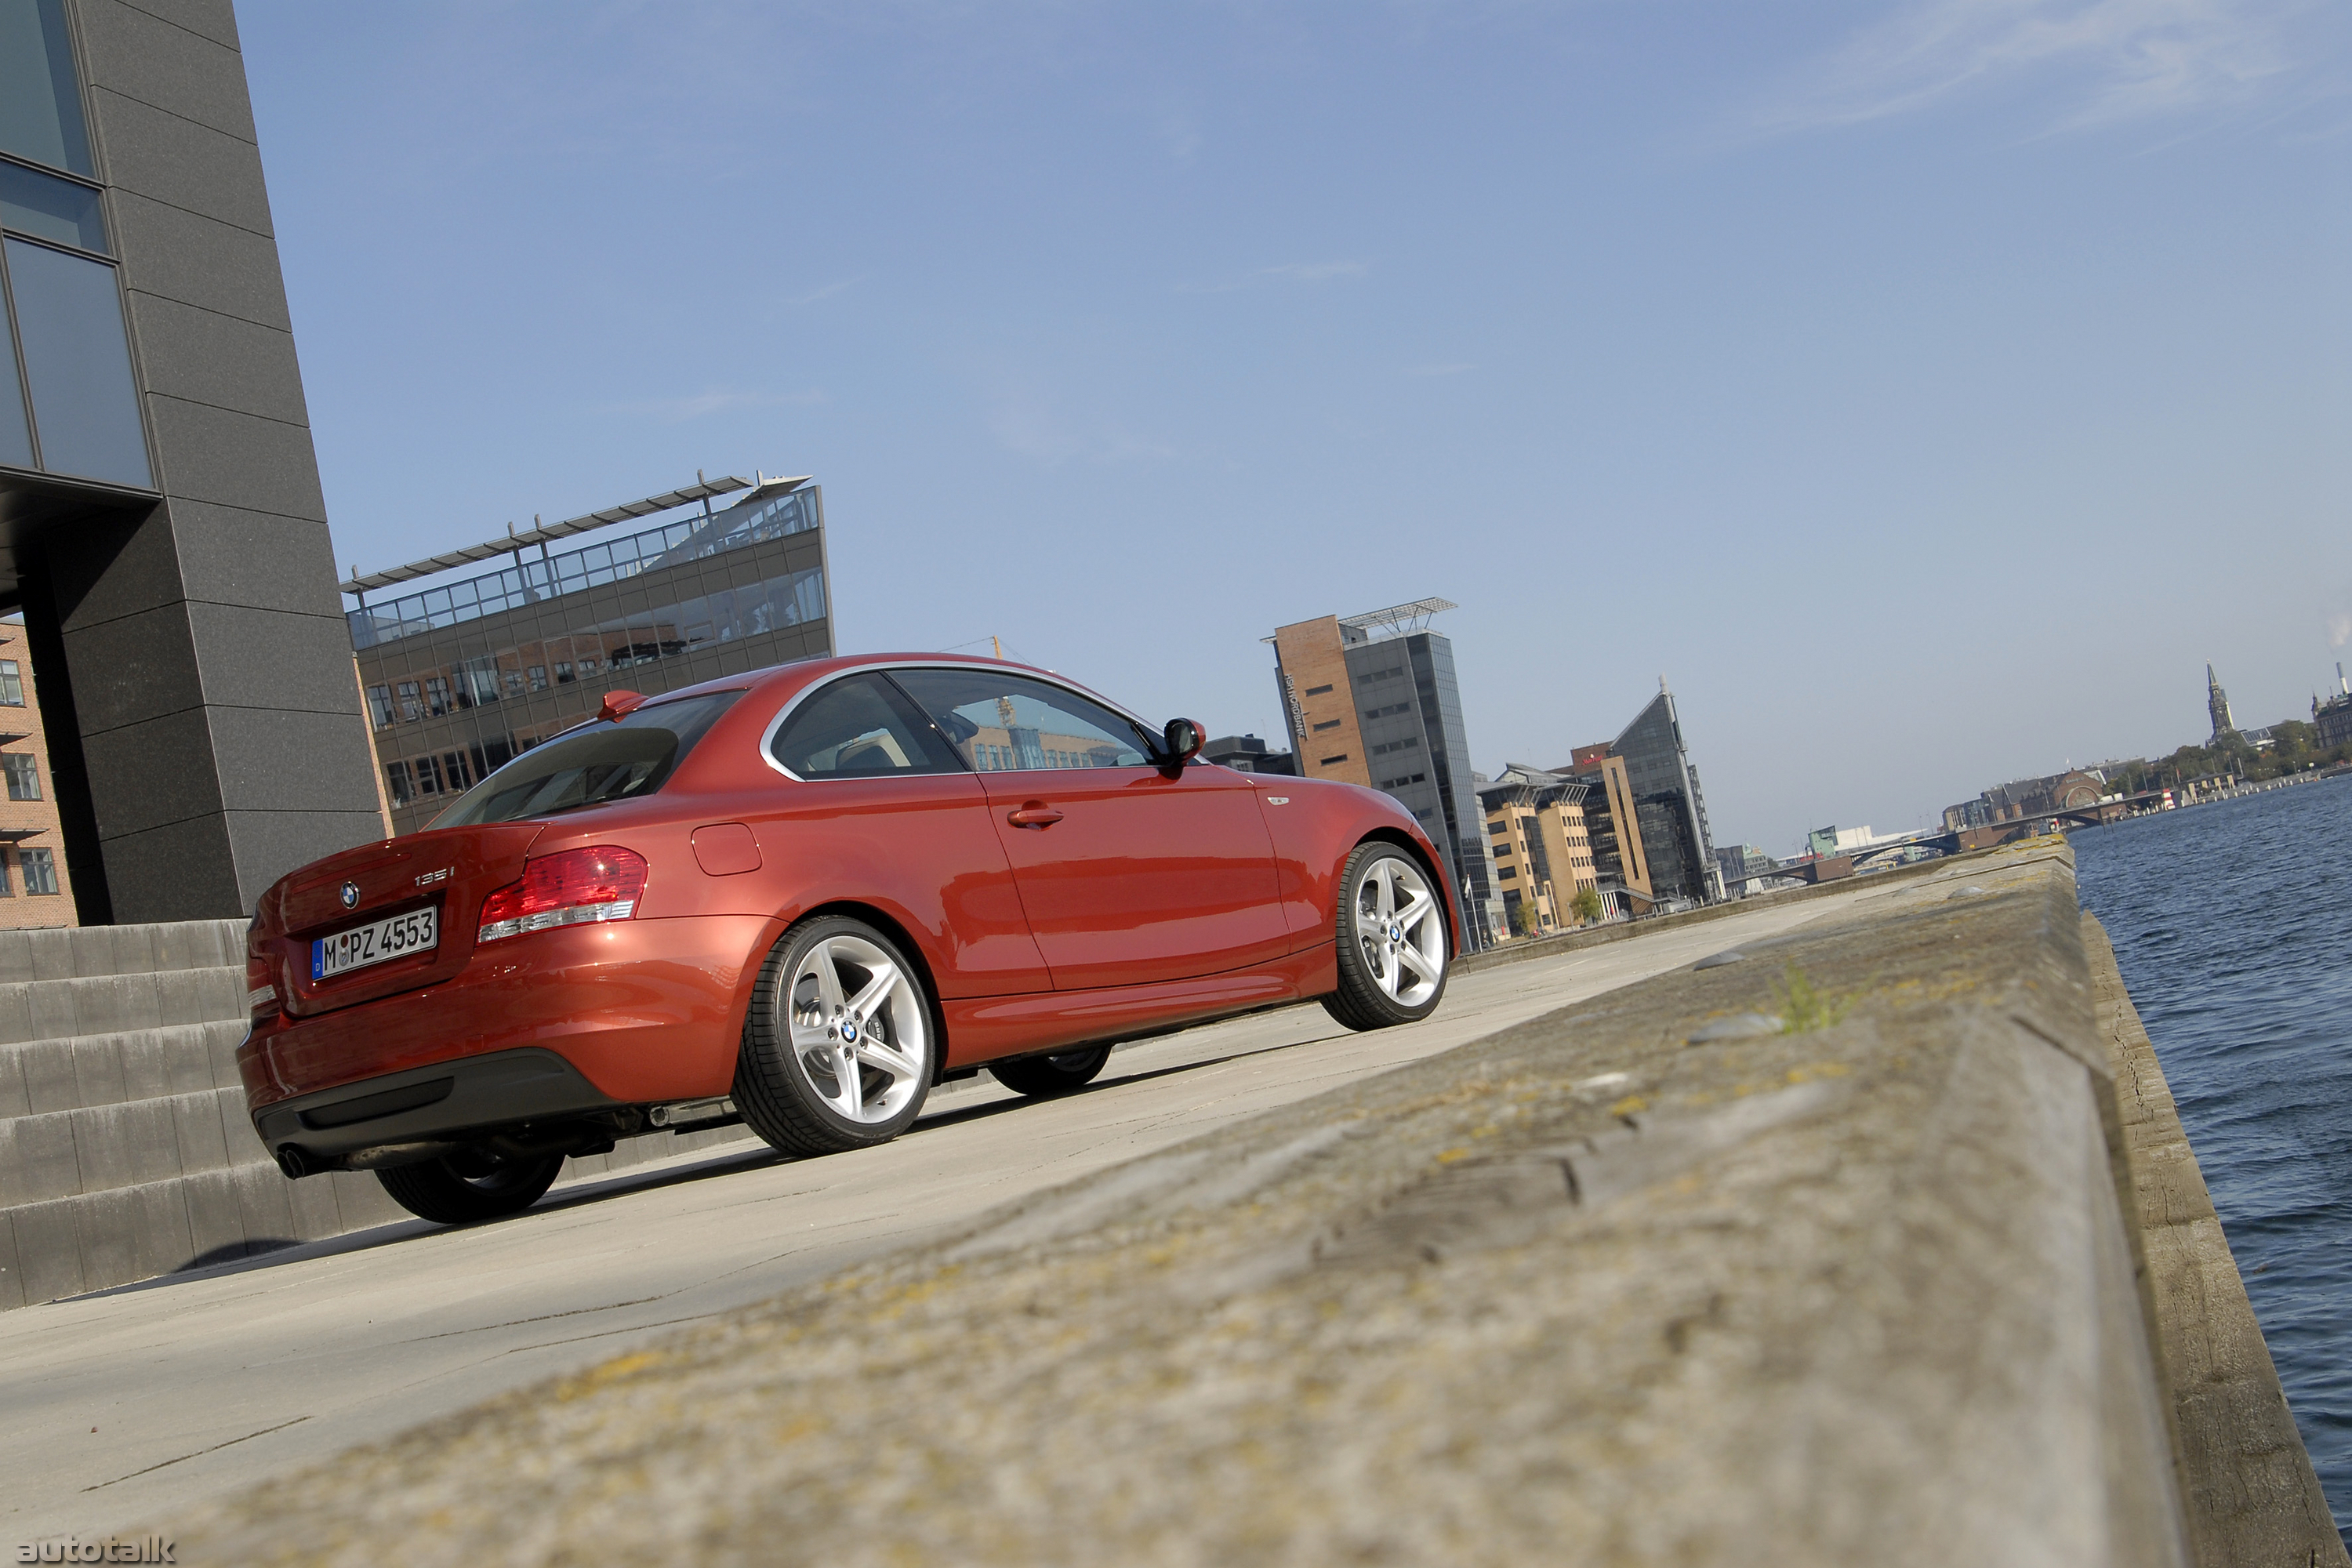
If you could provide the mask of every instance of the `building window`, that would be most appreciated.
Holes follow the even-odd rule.
[[[427,679],[425,683],[426,715],[434,717],[443,716],[452,710],[452,700],[448,681],[445,677],[436,676]]]
[[[572,683],[575,679],[572,666],[569,661],[558,661],[553,666],[555,681],[559,684]]]
[[[1382,707],[1366,710],[1364,715],[1367,720],[1378,720],[1384,717],[1410,712],[1411,703],[1401,702]]]
[[[401,681],[396,684],[399,717],[404,721],[414,721],[422,717],[422,707],[418,683],[412,681]]]
[[[408,764],[401,761],[394,761],[384,764],[388,798],[394,805],[404,805],[412,801],[415,793]]]
[[[15,897],[15,890],[13,879],[8,870],[5,855],[0,855],[0,898]]]
[[[1334,720],[1313,724],[1312,731],[1317,733],[1339,728],[1342,721]]]
[[[393,721],[394,709],[391,689],[388,685],[375,685],[367,688],[367,698],[373,726],[376,729],[387,728]]]
[[[1309,697],[1318,696],[1329,693],[1333,690],[1333,686],[1329,684],[1307,689],[1304,695]]]
[[[22,707],[25,702],[20,666],[16,660],[0,660],[0,705]]]
[[[52,851],[46,848],[25,848],[18,851],[26,894],[58,896],[59,889]]]
[[[14,305],[25,379],[29,385],[40,466],[50,470],[148,488],[151,479],[115,274],[110,264],[11,237],[5,243],[5,273]]]
[[[549,684],[546,667],[535,665],[528,668],[528,688],[530,691],[536,692],[547,689]]]
[[[1346,762],[1349,758],[1349,754],[1343,753],[1321,758],[1318,762],[1318,765],[1328,766]]]
[[[415,778],[417,794],[421,796],[436,795],[443,791],[437,763],[434,757],[427,755],[414,759],[413,763]]]
[[[508,670],[503,672],[503,680],[505,694],[509,697],[520,697],[525,693],[524,676],[520,670]]]
[[[37,801],[42,798],[37,758],[27,753],[7,753],[0,756],[0,768],[5,768],[8,798],[13,801]]]
[[[466,752],[460,751],[452,751],[442,755],[443,773],[447,789],[452,793],[461,793],[475,781],[467,767]]]

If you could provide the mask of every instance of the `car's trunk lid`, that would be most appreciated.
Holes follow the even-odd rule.
[[[430,831],[355,847],[305,867],[277,882],[260,901],[252,946],[267,958],[281,1005],[293,1016],[310,1016],[446,980],[463,969],[475,947],[476,917],[487,894],[521,877],[527,849],[546,825],[527,821]],[[323,978],[314,976],[315,942],[344,931],[429,907],[436,912],[436,945]]]

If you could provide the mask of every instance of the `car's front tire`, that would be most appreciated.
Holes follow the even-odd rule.
[[[912,1124],[923,1103],[936,1066],[933,1020],[920,973],[888,937],[860,921],[823,915],[796,924],[780,939],[763,964],[746,1022],[732,1096],[746,1121],[764,1141],[783,1152],[804,1155],[843,1152],[887,1142]]]
[[[1450,968],[1450,946],[1442,889],[1416,861],[1391,845],[1374,841],[1357,847],[1342,868],[1335,926],[1339,990],[1322,999],[1328,1013],[1345,1026],[1360,1031],[1420,1021],[1433,1014],[1442,997]]]
[[[1005,1087],[1029,1098],[1053,1098],[1076,1092],[1093,1080],[1106,1065],[1112,1047],[1102,1046],[989,1064],[990,1073]]]
[[[378,1180],[394,1200],[421,1218],[443,1225],[460,1225],[503,1217],[528,1208],[545,1194],[561,1170],[564,1157],[562,1153],[518,1157],[503,1156],[485,1147],[474,1147],[427,1161],[377,1171]]]

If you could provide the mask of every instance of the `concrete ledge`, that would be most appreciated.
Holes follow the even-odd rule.
[[[1924,877],[1947,877],[1955,869],[1994,854],[2036,846],[2050,847],[2063,843],[2061,837],[2050,837],[1995,849],[1979,850],[1800,888],[1769,890],[1747,898],[1669,914],[1587,927],[1547,936],[1517,939],[1459,959],[1455,967],[1471,972],[1586,948],[1635,939],[1654,933],[1717,921],[1737,913],[1824,898],[1845,897],[1901,884]]]
[[[173,1524],[189,1560],[373,1564],[391,1539],[415,1561],[464,1562],[491,1541],[508,1561],[871,1562],[1255,1563],[1570,1561],[1756,1563],[2186,1564],[2190,1559],[2161,1383],[2137,1281],[2110,1058],[2097,1027],[2068,857],[2047,844],[1934,869],[1789,933],[1745,963],[1667,974],[1002,1210],[960,1234],[260,1488]]]
[[[2083,941],[2090,961],[2099,1030],[2115,1064],[2120,1129],[2134,1191],[2160,1369],[2169,1399],[2189,1540],[2198,1568],[2254,1568],[2275,1563],[2347,1568],[2347,1552],[2283,1394],[2273,1364],[2156,1055],[2117,970],[2111,945],[2094,916],[2082,915]]]

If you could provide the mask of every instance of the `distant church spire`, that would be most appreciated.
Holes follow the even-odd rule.
[[[2209,693],[2209,712],[2212,728],[2212,740],[2219,742],[2226,735],[2235,732],[2236,728],[2226,694],[2219,682],[2212,665],[2209,661],[2208,669]]]

